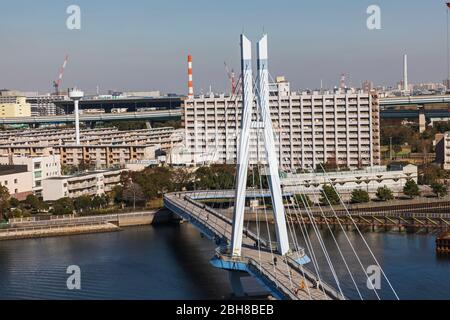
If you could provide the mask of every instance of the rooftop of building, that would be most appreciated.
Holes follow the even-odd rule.
[[[0,165],[0,176],[2,176],[20,173],[27,172],[28,170],[28,169],[27,165]]]

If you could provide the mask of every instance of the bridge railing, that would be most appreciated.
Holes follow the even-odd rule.
[[[344,297],[334,288],[330,285],[322,281],[318,281],[318,277],[311,271],[307,268],[303,266],[300,267],[300,266],[297,261],[295,261],[292,257],[288,257],[287,262],[288,260],[288,264],[308,280],[313,283],[317,283],[319,289],[323,290],[327,296],[328,296],[334,300],[345,300],[345,297]]]
[[[222,214],[211,208],[205,204],[196,201],[191,198],[187,195],[184,195],[184,200],[201,209],[215,216],[230,225],[232,225],[233,221]],[[261,244],[266,247],[270,247],[267,241],[259,237],[254,233],[248,229],[244,228],[243,233],[246,236],[256,242],[262,243]]]
[[[240,263],[247,265],[251,272],[262,278],[266,278],[270,283],[265,281],[267,286],[271,287],[277,291],[281,294],[289,296],[289,298],[297,301],[298,297],[292,289],[282,284],[277,278],[272,275],[272,270],[265,267],[259,262],[254,259],[249,257],[244,259],[237,257],[232,257],[229,247],[220,247],[215,250],[216,257],[222,260],[226,259],[225,260],[229,262]]]

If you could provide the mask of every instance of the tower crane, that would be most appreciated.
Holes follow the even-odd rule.
[[[236,82],[234,69],[231,69],[231,72],[226,62],[224,62],[224,64],[226,72],[231,84],[231,92],[233,96],[236,92]]]
[[[54,93],[55,95],[59,95],[60,93],[60,88],[62,81],[64,73],[68,60],[69,56],[67,54],[64,61],[64,62],[60,70],[59,75],[57,80],[53,81],[53,86],[55,90]]]

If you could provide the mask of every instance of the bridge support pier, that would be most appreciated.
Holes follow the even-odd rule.
[[[229,278],[231,286],[233,292],[236,297],[245,297],[245,292],[242,283],[241,278],[244,276],[248,276],[242,272],[234,271],[229,271]]]

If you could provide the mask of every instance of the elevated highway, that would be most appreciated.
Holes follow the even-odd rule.
[[[139,120],[160,121],[177,120],[181,118],[181,110],[171,109],[173,110],[162,110],[154,111],[136,112],[114,113],[84,114],[80,114],[80,122],[98,122],[121,121],[135,121]],[[75,120],[73,113],[68,115],[52,116],[24,117],[16,118],[0,118],[0,125],[28,124],[28,125],[51,124],[56,124],[73,123]]]
[[[418,118],[420,113],[424,113],[427,118],[443,118],[450,117],[450,109],[446,108],[429,110],[423,110],[423,108],[411,109],[391,109],[388,107],[422,106],[428,104],[450,104],[450,95],[446,96],[420,96],[392,98],[381,98],[379,99],[381,109],[380,114],[381,118],[386,119]],[[151,111],[138,111],[118,113],[110,113],[80,114],[80,122],[99,122],[140,120],[159,121],[180,120],[182,115],[181,106],[177,105],[175,108],[163,109]],[[0,118],[0,125],[18,125],[22,124],[29,125],[52,124],[74,123],[74,114],[66,114],[68,115],[52,116],[22,117],[18,118]]]

